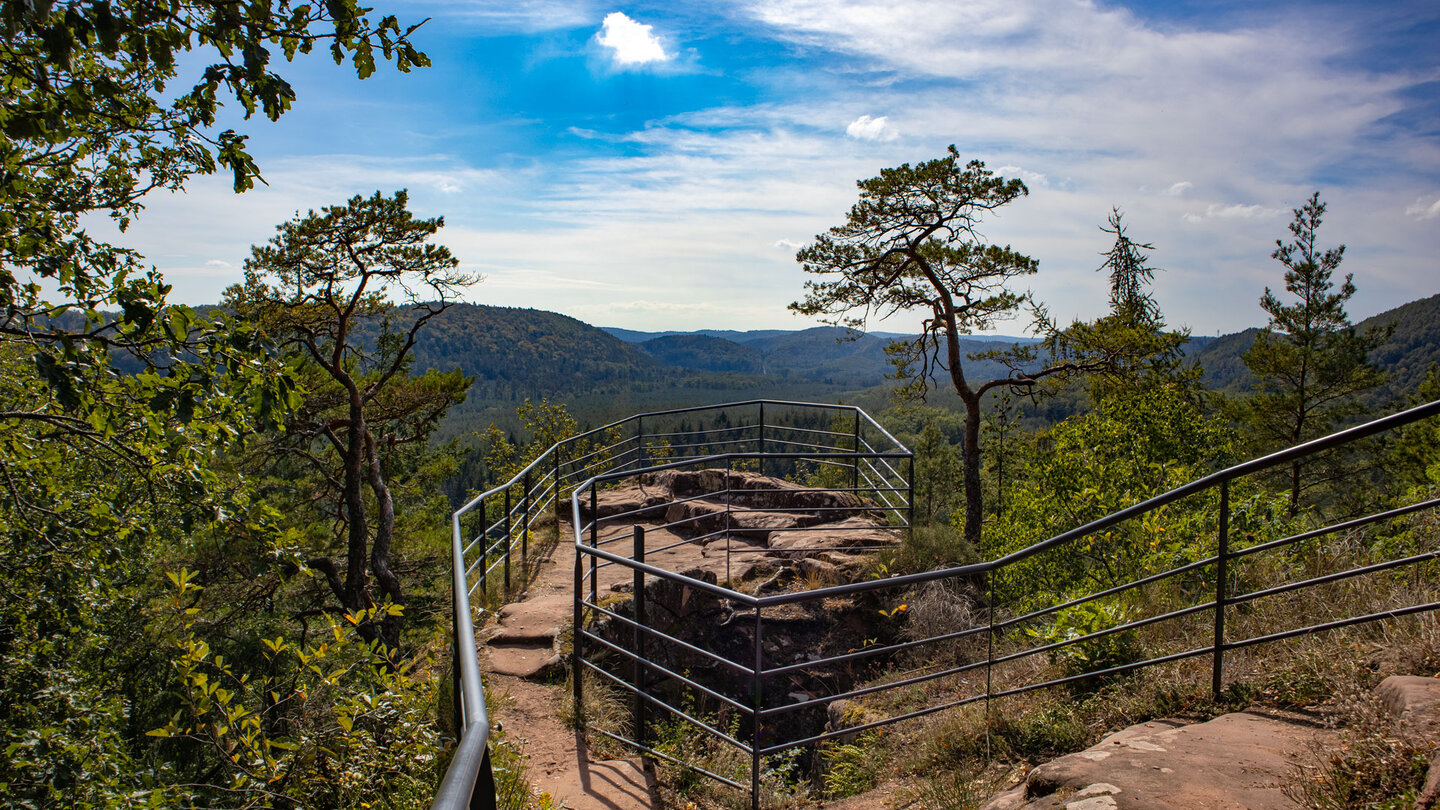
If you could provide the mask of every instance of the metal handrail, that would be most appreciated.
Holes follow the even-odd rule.
[[[643,533],[638,533],[633,557],[599,548],[593,535],[601,520],[592,508],[589,544],[581,527],[581,494],[588,492],[593,505],[595,487],[635,476],[636,470],[619,470],[588,477],[571,492],[577,571],[575,632],[577,660],[636,695],[637,707],[648,702],[681,713],[648,693],[641,672],[670,672],[645,658],[642,650],[624,651],[583,627],[580,611],[588,609],[609,615],[634,629],[638,646],[642,637],[694,650],[682,640],[599,607],[592,573],[590,599],[580,589],[582,560],[624,566],[636,572],[635,601],[643,606],[645,576],[661,578],[727,601],[735,608],[753,612],[755,653],[752,666],[726,661],[730,667],[749,676],[752,703],[741,712],[753,722],[749,745],[722,734],[751,759],[751,806],[759,808],[759,758],[798,746],[820,742],[963,705],[1204,656],[1212,655],[1212,690],[1221,693],[1224,652],[1328,630],[1440,609],[1440,602],[1384,610],[1238,640],[1226,639],[1224,616],[1227,607],[1437,559],[1440,551],[1418,553],[1242,593],[1227,593],[1227,564],[1248,555],[1438,507],[1438,497],[1236,550],[1229,549],[1229,488],[1233,481],[1440,414],[1439,400],[1226,468],[1037,543],[984,562],[907,575],[759,597],[644,562]],[[1212,555],[998,622],[995,616],[994,578],[1006,568],[1156,510],[1187,497],[1219,488],[1218,550]],[[764,609],[908,587],[943,579],[988,583],[991,591],[990,619],[964,631],[766,669],[761,654]],[[1213,644],[1084,673],[1002,688],[993,687],[989,672],[997,665],[1057,651],[1073,645],[1201,614],[1214,614]],[[1086,635],[998,654],[993,639],[1015,626],[1118,593],[1211,567],[1215,568],[1214,599],[1139,618],[1132,618]],[[764,684],[778,676],[983,633],[989,640],[984,660],[879,684],[767,708],[763,702]],[[983,693],[852,727],[761,746],[761,725],[769,718],[846,699],[911,685],[982,668],[987,671]],[[868,469],[884,479],[873,458],[898,476],[887,460],[905,453],[850,452],[814,453],[724,453],[655,465],[651,470],[723,464],[728,471],[740,460],[788,458],[851,464],[858,475],[863,459]],[[599,642],[636,666],[633,684],[583,659],[583,640]],[[635,739],[596,730],[645,752],[643,715],[637,714]],[[713,733],[719,732],[686,713],[682,718]],[[577,679],[575,700],[580,717],[580,685]],[[740,702],[721,694],[722,701],[738,707]],[[868,479],[866,489],[886,488]],[[857,432],[855,450],[863,447]],[[744,788],[728,778],[724,783]]]
[[[661,469],[664,465],[649,465],[646,459],[646,439],[665,439],[678,433],[638,433],[588,450],[596,437],[607,437],[626,426],[643,424],[643,420],[695,413],[738,411],[759,407],[758,423],[730,426],[714,432],[759,430],[762,443],[766,427],[792,430],[794,426],[765,423],[765,407],[770,407],[854,413],[857,447],[861,420],[899,447],[893,437],[857,406],[764,399],[645,412],[630,416],[555,442],[506,481],[472,497],[452,513],[452,628],[455,723],[459,740],[431,810],[494,809],[496,797],[489,759],[489,722],[474,640],[474,609],[470,596],[479,587],[483,601],[488,601],[488,575],[503,564],[508,590],[510,555],[518,542],[523,549],[537,516],[556,505],[567,489],[576,490],[569,482],[588,472],[628,457],[620,473],[635,474],[643,469]],[[512,502],[495,522],[486,524],[475,539],[466,543],[461,519],[474,511],[482,510],[488,499],[504,497],[519,485],[521,502]],[[563,458],[564,452],[577,446],[588,449],[577,457]],[[473,563],[467,563],[467,554],[478,547],[480,551]],[[578,477],[574,466],[598,458],[602,460],[581,467]],[[529,481],[540,480],[538,498]],[[493,542],[488,539],[497,530],[503,535]],[[484,562],[496,555],[502,558],[487,566]],[[479,581],[472,586],[469,579],[478,572]],[[754,437],[725,443],[754,442]],[[695,431],[689,435],[709,435],[710,431]],[[713,447],[717,441],[695,445]]]

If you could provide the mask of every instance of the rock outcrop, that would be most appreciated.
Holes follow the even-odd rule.
[[[1316,752],[1340,742],[1341,732],[1288,718],[1248,710],[1225,715],[1202,723],[1189,724],[1176,720],[1151,721],[1119,731],[1084,751],[1064,756],[1034,768],[1023,783],[989,800],[980,810],[1297,810],[1299,805],[1287,795],[1285,788],[1300,777],[1300,766]],[[1440,743],[1440,679],[1392,675],[1375,690],[1401,731]],[[1440,795],[1440,769],[1432,759],[1431,773],[1416,805],[1417,810],[1428,810]]]

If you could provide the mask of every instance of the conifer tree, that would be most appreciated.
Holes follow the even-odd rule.
[[[1360,332],[1350,322],[1344,306],[1357,290],[1350,273],[1337,288],[1331,278],[1343,259],[1345,245],[1322,250],[1317,244],[1317,232],[1326,209],[1317,192],[1299,208],[1293,210],[1294,219],[1288,227],[1293,241],[1277,240],[1272,257],[1284,266],[1285,291],[1295,299],[1288,303],[1268,287],[1259,302],[1271,320],[1242,358],[1257,380],[1255,392],[1243,406],[1246,419],[1269,449],[1290,446],[1324,435],[1342,421],[1358,414],[1363,408],[1356,395],[1383,382],[1384,373],[1368,361],[1368,355],[1388,338],[1390,330],[1370,329]],[[1302,461],[1296,460],[1289,467],[1289,508],[1292,515],[1298,510],[1306,484]]]

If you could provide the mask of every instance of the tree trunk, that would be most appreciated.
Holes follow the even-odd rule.
[[[389,555],[392,542],[395,516],[393,498],[384,477],[376,443],[372,434],[367,431],[365,437],[367,480],[377,503],[376,533],[371,548],[371,568],[382,591],[393,604],[400,605],[403,599],[402,587],[398,578],[389,567]],[[381,641],[392,651],[399,648],[401,616],[386,615],[381,622]]]
[[[981,533],[983,518],[983,497],[980,470],[981,464],[980,441],[981,409],[980,397],[963,397],[966,408],[964,442],[962,464],[965,501],[965,519],[963,536],[978,552],[981,547]]]
[[[349,424],[346,439],[346,449],[343,460],[344,472],[343,480],[345,511],[348,525],[345,591],[342,600],[346,609],[355,610],[369,607],[367,565],[368,524],[363,496],[365,447],[364,438],[367,431],[358,391],[350,384]]]

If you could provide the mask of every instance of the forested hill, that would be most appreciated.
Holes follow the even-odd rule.
[[[1390,378],[1374,398],[1377,403],[1399,400],[1417,387],[1432,363],[1440,363],[1440,294],[1408,303],[1359,322],[1355,327],[1361,330],[1394,326],[1394,330],[1389,340],[1371,354],[1371,362],[1390,372]],[[1252,329],[1207,340],[1189,354],[1203,367],[1205,384],[1212,389],[1236,392],[1249,390],[1254,381],[1240,356],[1253,344],[1259,329]]]
[[[661,334],[597,328],[561,314],[537,310],[463,304],[452,307],[423,332],[416,351],[415,368],[461,369],[476,380],[466,402],[452,410],[443,434],[453,436],[479,431],[493,422],[508,430],[515,425],[514,408],[525,399],[561,401],[585,423],[598,424],[631,412],[762,397],[859,401],[874,393],[872,406],[887,403],[889,364],[883,348],[896,335],[858,334],[827,326],[795,331],[770,330],[742,332],[718,330]],[[1392,401],[1415,389],[1431,362],[1440,361],[1440,298],[1438,294],[1364,320],[1358,327],[1395,325],[1394,335],[1371,359],[1393,373],[1384,390],[1376,393],[1376,403]],[[1248,391],[1251,378],[1240,357],[1259,330],[1252,329],[1216,338],[1196,338],[1188,352],[1205,370],[1205,382],[1214,389]],[[1004,371],[997,364],[972,361],[966,365],[967,375],[983,380]],[[962,352],[975,353],[998,346],[988,337],[967,337]]]
[[[526,399],[560,401],[585,424],[596,424],[636,411],[751,398],[833,399],[841,389],[864,387],[883,383],[883,371],[873,360],[856,372],[841,363],[835,379],[824,379],[828,366],[803,372],[766,370],[758,352],[718,338],[679,338],[663,362],[631,343],[568,316],[541,310],[458,304],[436,318],[421,332],[415,351],[414,369],[459,369],[476,379],[465,402],[451,409],[441,432],[446,438],[482,431],[493,422],[505,430],[515,427],[515,407]],[[732,347],[740,352],[734,357],[725,350]]]
[[[434,319],[421,334],[415,353],[416,368],[450,369],[458,367],[477,380],[471,394],[486,398],[516,394],[536,398],[563,392],[583,390],[616,382],[657,380],[665,375],[660,365],[643,352],[601,330],[568,316],[541,310],[458,304]]]

